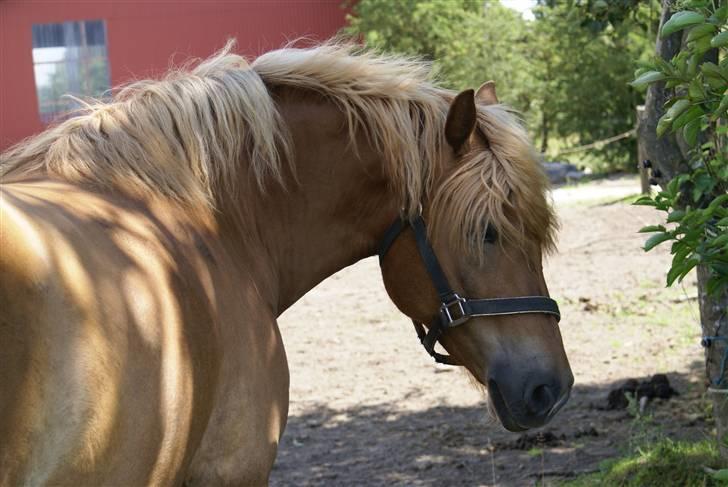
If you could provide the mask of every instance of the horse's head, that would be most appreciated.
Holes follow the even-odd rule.
[[[442,165],[434,180],[430,194],[423,203],[422,215],[393,225],[385,236],[380,254],[386,289],[397,306],[415,322],[425,346],[437,360],[463,365],[487,389],[497,415],[507,430],[518,431],[546,424],[567,400],[573,381],[558,326],[559,312],[555,302],[550,299],[542,270],[542,253],[552,245],[553,216],[545,194],[546,186],[542,172],[524,135],[509,113],[500,107],[485,107],[497,102],[492,84],[485,84],[476,94],[471,90],[459,94],[451,103],[445,125]],[[437,339],[451,356],[439,355],[432,349]]]

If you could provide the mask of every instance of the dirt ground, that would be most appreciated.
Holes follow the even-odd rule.
[[[554,199],[562,225],[558,252],[545,263],[547,281],[562,310],[561,330],[576,382],[569,404],[541,431],[542,435],[509,433],[487,415],[483,395],[471,384],[467,376],[456,368],[436,366],[420,346],[410,323],[389,301],[381,283],[377,261],[369,258],[329,278],[295,305],[280,320],[291,372],[290,414],[270,485],[486,485],[513,486],[550,484],[582,472],[594,471],[601,460],[623,452],[647,435],[659,434],[673,438],[701,438],[711,429],[706,418],[697,302],[694,277],[687,279],[681,288],[664,289],[664,275],[670,259],[666,248],[644,254],[640,247],[646,237],[635,232],[644,225],[656,223],[660,215],[650,208],[630,206],[622,199],[639,191],[638,179],[631,177],[593,182],[554,190]],[[608,390],[629,378],[646,378],[655,373],[666,373],[680,397],[648,404],[646,412],[651,419],[636,422],[627,411],[604,411]]]

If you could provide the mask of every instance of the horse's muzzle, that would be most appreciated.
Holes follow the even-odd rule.
[[[505,367],[494,367],[489,375],[488,386],[489,394],[498,418],[506,429],[513,432],[521,431],[542,426],[548,423],[568,400],[573,382],[573,376],[570,370],[557,374],[528,371],[524,373],[519,373]]]

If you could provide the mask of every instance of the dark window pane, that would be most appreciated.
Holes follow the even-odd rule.
[[[53,47],[64,46],[65,44],[63,24],[46,24],[42,25],[32,25],[33,41],[33,47],[36,48]]]
[[[86,37],[86,41],[88,45],[106,45],[105,34],[105,30],[103,21],[97,20],[99,21],[88,21],[85,23]]]

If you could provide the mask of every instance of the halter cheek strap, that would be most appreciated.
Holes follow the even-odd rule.
[[[469,299],[459,296],[450,286],[428,239],[424,219],[419,215],[411,221],[400,219],[395,220],[385,233],[380,244],[379,254],[380,264],[391,246],[405,228],[409,226],[413,229],[419,254],[437,292],[441,303],[438,314],[431,322],[427,331],[422,323],[413,320],[417,334],[426,351],[440,364],[459,365],[451,356],[438,353],[434,349],[436,343],[448,329],[462,324],[473,317],[537,313],[551,315],[560,321],[560,313],[556,301],[546,296],[531,296],[507,298],[477,299]]]

